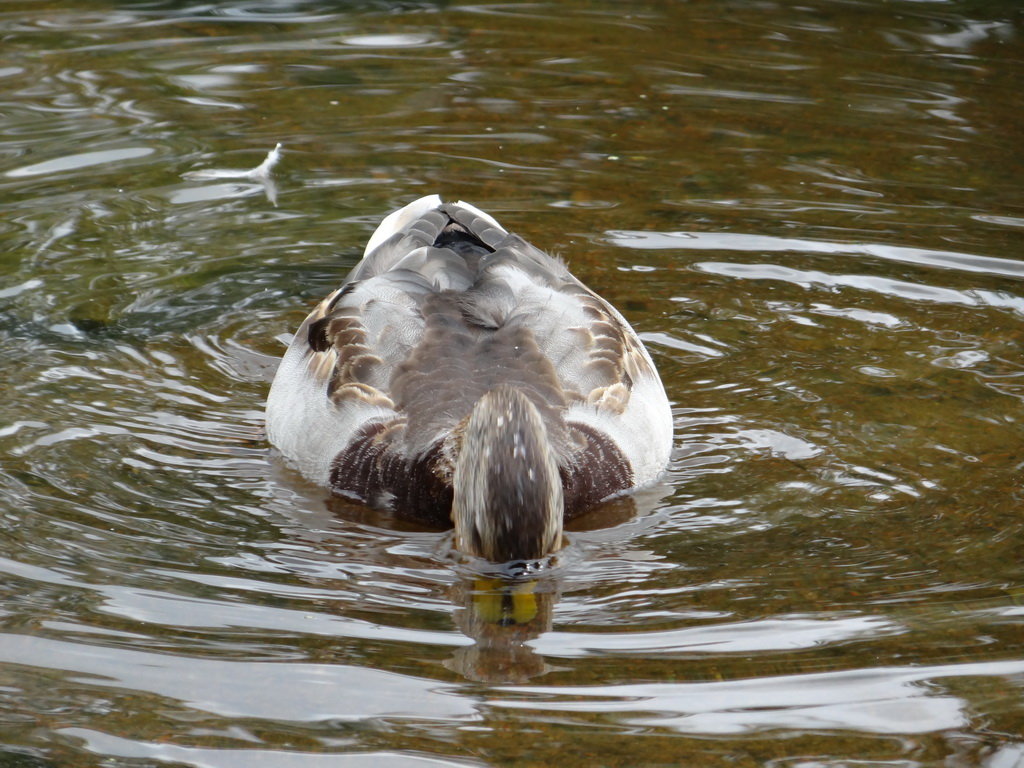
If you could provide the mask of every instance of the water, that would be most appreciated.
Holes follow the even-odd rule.
[[[202,766],[523,765],[1024,766],[1024,490],[1024,233],[1021,12],[1013,2],[585,2],[476,5],[364,2],[45,2],[0,6],[0,342],[6,383],[0,409],[0,763],[6,766]],[[577,274],[629,316],[653,352],[676,410],[676,452],[666,481],[580,520],[559,565],[513,601],[520,624],[500,627],[501,588],[460,565],[443,535],[331,499],[272,457],[262,436],[262,404],[286,336],[355,261],[378,219],[394,207],[433,191],[476,203],[537,244],[565,257]],[[254,168],[279,141],[285,149],[271,188],[252,178],[197,178],[189,172]]]

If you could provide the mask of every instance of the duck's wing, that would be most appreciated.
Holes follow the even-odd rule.
[[[312,481],[331,485],[332,462],[361,435],[375,433],[376,446],[402,440],[407,416],[391,389],[394,372],[421,346],[426,325],[422,305],[431,297],[462,294],[473,285],[481,256],[493,250],[487,244],[507,235],[492,217],[466,204],[457,204],[463,224],[454,227],[437,195],[420,199],[386,217],[370,239],[365,254],[341,287],[319,303],[298,329],[280,365],[268,398],[266,427],[269,440]],[[439,358],[426,363],[433,372],[434,389],[445,374],[442,357],[447,354],[458,359],[458,345],[453,342],[438,351]],[[453,374],[448,381],[450,387],[460,378]],[[475,234],[464,238],[469,226]],[[427,400],[437,403],[436,394]]]
[[[627,487],[648,483],[663,471],[668,461],[672,438],[672,414],[662,383],[646,348],[621,313],[572,275],[562,262],[540,251],[516,235],[508,234],[495,244],[495,251],[484,259],[473,288],[461,297],[465,317],[483,327],[497,328],[517,324],[528,327],[540,350],[551,363],[567,403],[563,418],[575,435],[575,449],[571,442],[566,460],[586,471],[594,462],[611,461],[616,451],[629,463]]]

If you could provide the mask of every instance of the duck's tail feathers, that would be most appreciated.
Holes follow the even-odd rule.
[[[403,235],[412,230],[417,222],[431,212],[441,209],[476,237],[489,246],[506,235],[506,231],[493,217],[470,204],[461,201],[454,203],[445,204],[437,193],[417,199],[385,217],[368,241],[364,251],[364,257],[369,255],[395,235]]]

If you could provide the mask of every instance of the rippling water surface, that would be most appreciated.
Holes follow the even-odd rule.
[[[0,424],[0,756],[3,766],[192,766],[204,768],[434,765],[1024,766],[1024,192],[1024,42],[1017,2],[548,2],[477,5],[419,2],[13,2],[0,5],[0,350],[5,372]],[[262,435],[262,404],[284,343],[313,302],[337,285],[383,213],[433,191],[484,206],[511,228],[558,255],[633,321],[657,360],[676,410],[676,451],[665,481],[580,520],[560,564],[516,600],[518,625],[497,625],[501,588],[464,570],[440,534],[331,499],[271,455]],[[278,141],[285,148],[272,185],[208,171],[253,168]]]

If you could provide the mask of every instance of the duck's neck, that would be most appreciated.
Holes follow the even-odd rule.
[[[511,387],[503,386],[488,393],[476,403],[466,426],[454,473],[453,517],[457,549],[496,562],[541,558],[561,548],[563,509],[562,484],[547,430],[537,409],[523,393]]]

